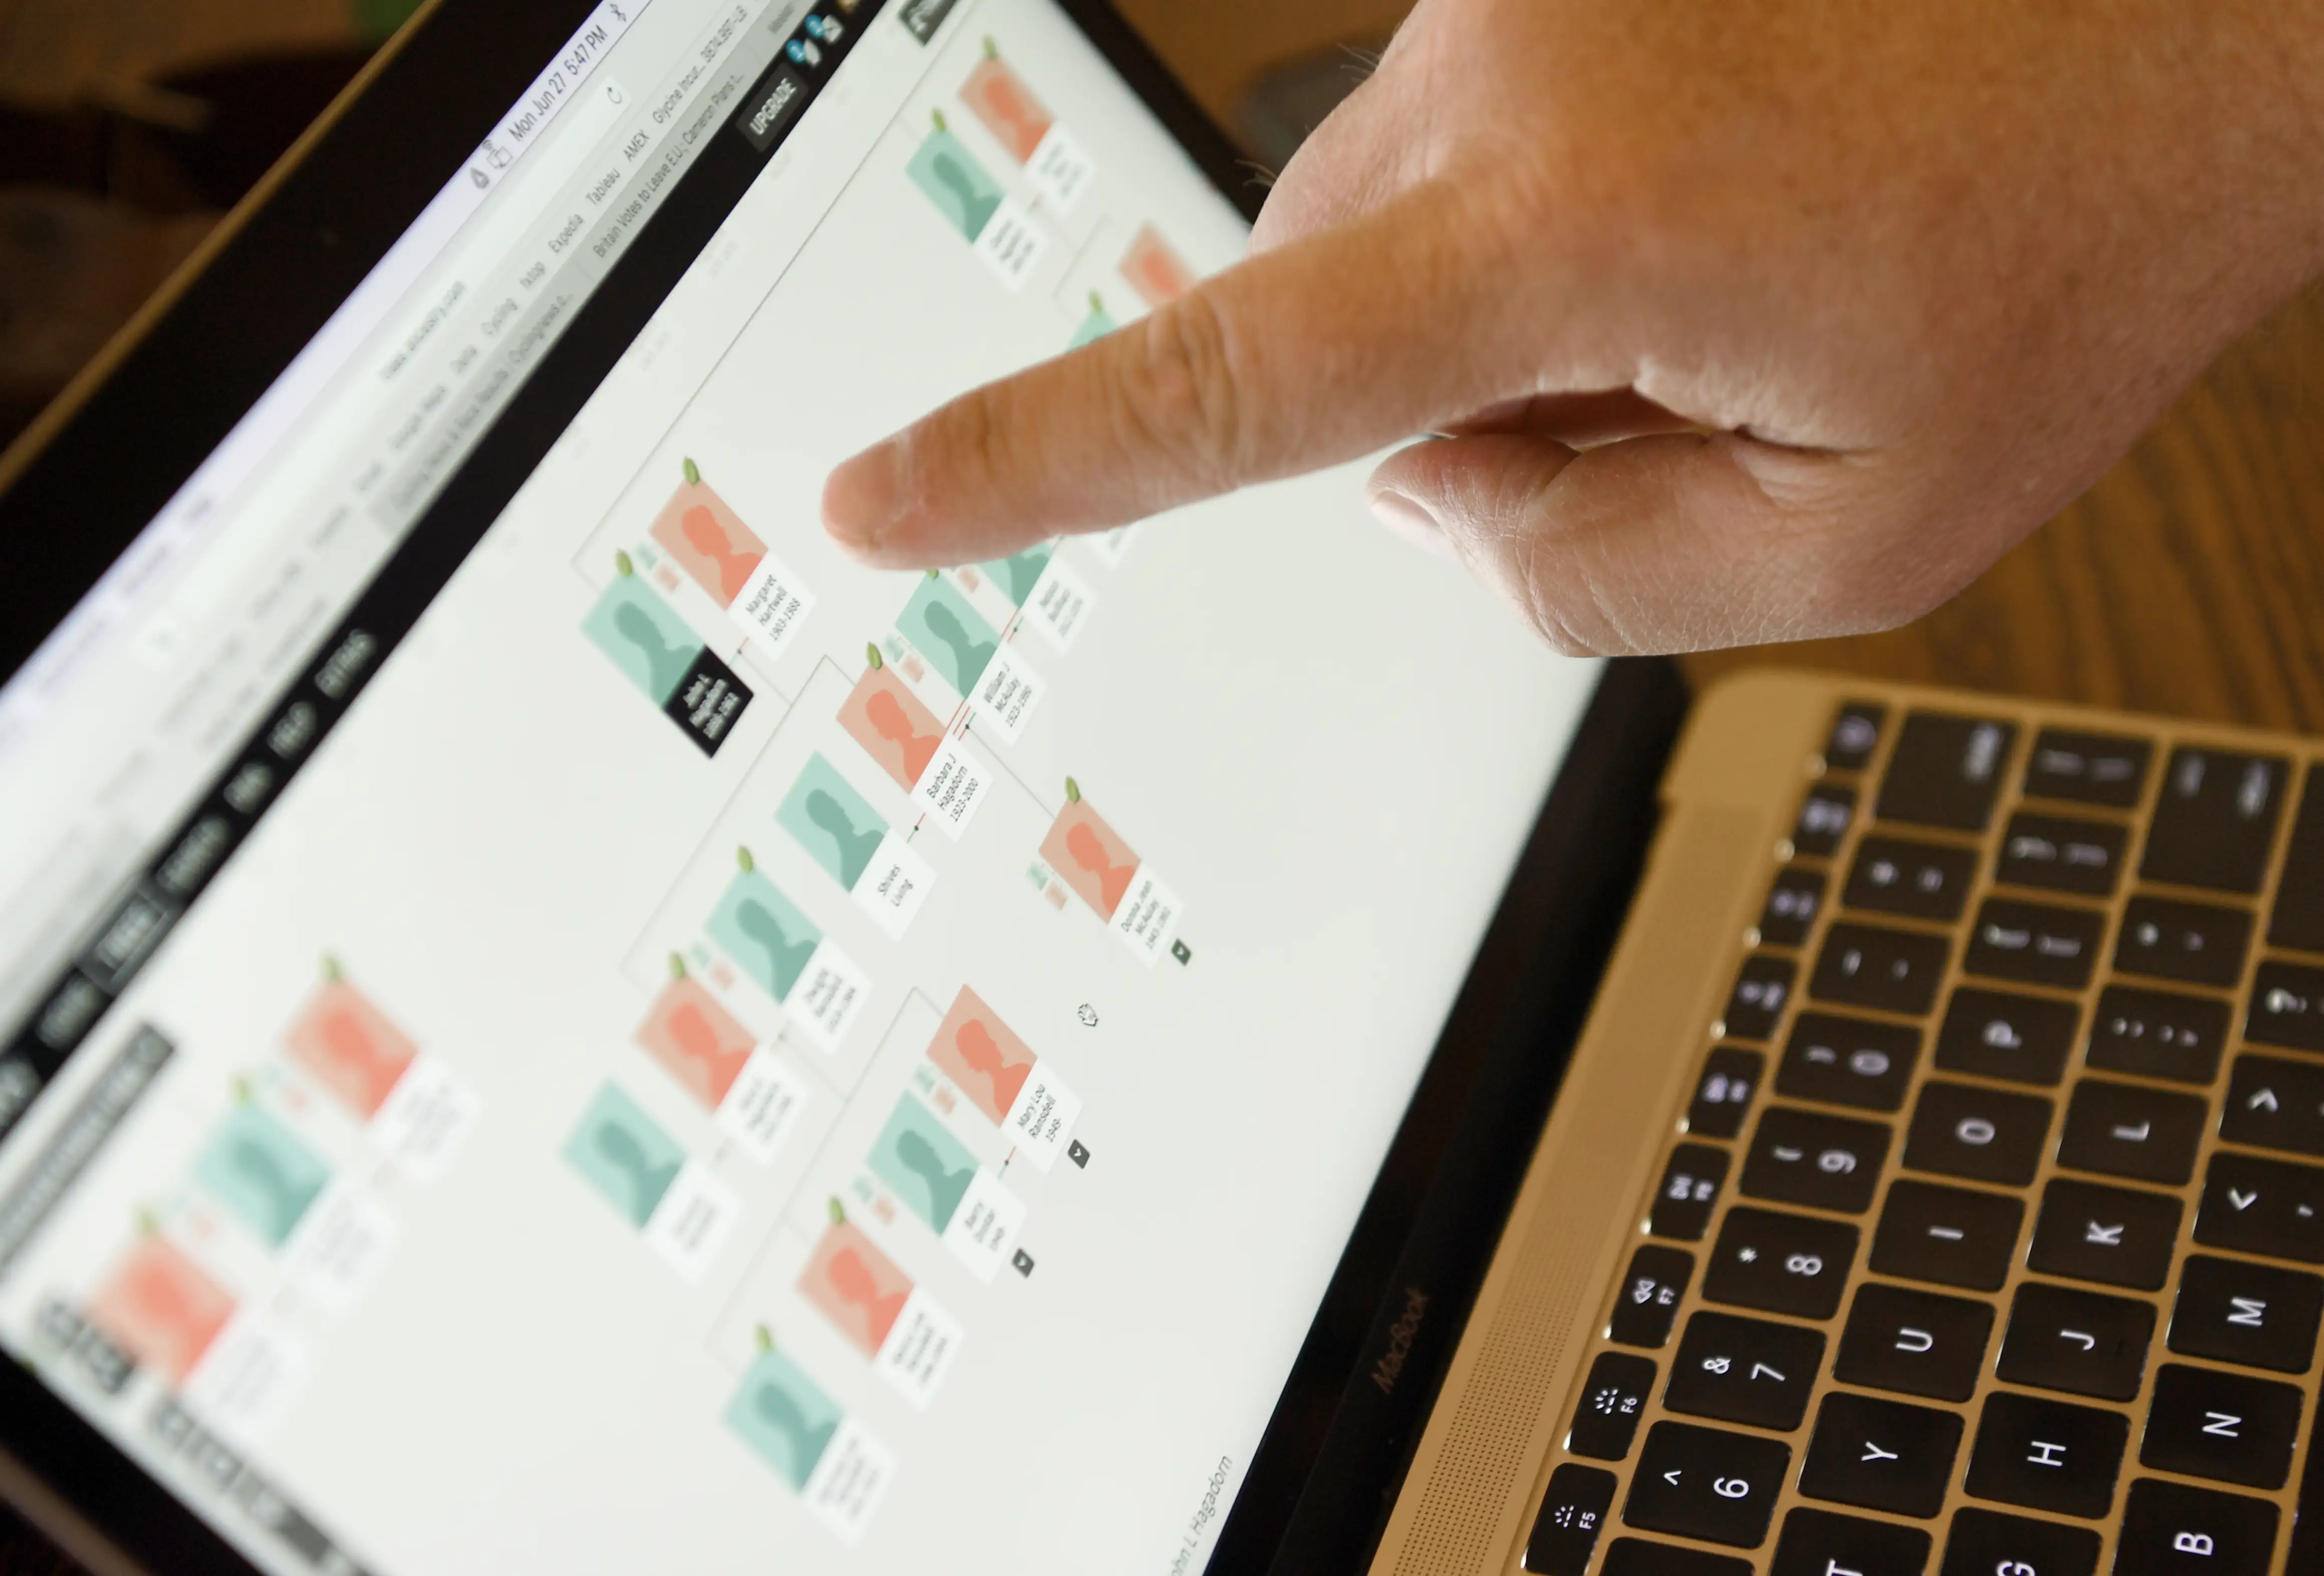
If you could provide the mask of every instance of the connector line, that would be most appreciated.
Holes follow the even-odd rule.
[[[843,1123],[835,1120],[800,1171],[798,1185],[778,1204],[773,1222],[751,1257],[748,1267],[713,1321],[711,1340],[715,1341],[715,1331],[725,1326],[737,1311],[753,1280],[758,1265],[770,1251],[776,1238],[786,1229],[796,1229],[789,1214],[818,1173]],[[865,1060],[866,1071],[887,1053],[914,1002],[941,1020],[942,1009],[916,986],[908,987],[872,1056]],[[847,1099],[842,1099],[843,1117]]]

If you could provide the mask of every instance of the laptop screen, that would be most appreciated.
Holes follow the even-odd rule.
[[[1416,556],[1370,525],[1357,469],[1267,487],[1134,526],[927,574],[860,569],[824,538],[817,497],[833,463],[964,388],[1136,322],[1242,252],[1248,226],[1052,0],[605,0],[391,253],[0,698],[0,1345],[261,1568],[281,1572],[1199,1571],[1599,673],[1550,656],[1454,567]]]

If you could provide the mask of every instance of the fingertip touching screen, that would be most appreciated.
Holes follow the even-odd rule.
[[[1041,0],[606,0],[282,379],[0,695],[0,1345],[128,1458],[267,1572],[1176,1571],[1200,1570],[1599,673],[1546,654],[1462,574],[1379,533],[1348,469],[938,572],[867,570],[824,537],[817,500],[833,464],[968,386],[1134,324],[1243,252],[1249,227],[1064,10]]]

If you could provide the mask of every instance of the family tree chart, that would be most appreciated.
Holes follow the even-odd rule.
[[[862,1535],[899,1460],[850,1395],[861,1374],[918,1411],[934,1406],[989,1303],[980,1288],[1029,1280],[1038,1265],[1025,1241],[1041,1189],[1091,1164],[1069,1068],[1011,1027],[1010,1006],[967,980],[912,973],[902,945],[947,883],[975,881],[991,923],[1023,927],[1029,948],[1059,925],[1102,927],[1140,969],[1191,967],[1179,896],[1072,774],[1037,781],[1019,765],[1028,738],[1074,722],[1048,703],[1130,544],[1128,531],[914,577],[876,611],[861,584],[813,583],[785,561],[781,544],[820,527],[765,501],[755,468],[688,448],[683,415],[654,464],[584,543],[574,565],[596,591],[582,633],[709,763],[745,751],[733,788],[621,964],[641,1003],[631,1047],[581,1113],[561,1158],[650,1254],[691,1282],[731,1255],[748,1265],[704,1339],[736,1377],[724,1426],[843,1541]],[[1104,213],[1098,162],[988,38],[935,103],[905,113],[860,178],[904,195],[901,223],[930,259],[963,258],[965,291],[1049,301],[1054,349],[1086,342],[1187,289],[1194,275],[1154,226]],[[960,857],[998,848],[1038,896],[1028,911],[983,875],[964,875]],[[703,1121],[682,1132],[648,1110],[640,1080],[678,1089]],[[734,1244],[738,1219],[770,1200],[775,1223]]]

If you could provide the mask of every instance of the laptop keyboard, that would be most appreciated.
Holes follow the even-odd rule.
[[[1858,703],[1842,707],[1782,858],[1580,1390],[1523,1561],[1543,1576],[2238,1576],[2324,1568],[2324,1451],[2301,1460],[2313,1414],[2324,1263],[2324,764],[1972,713]]]

